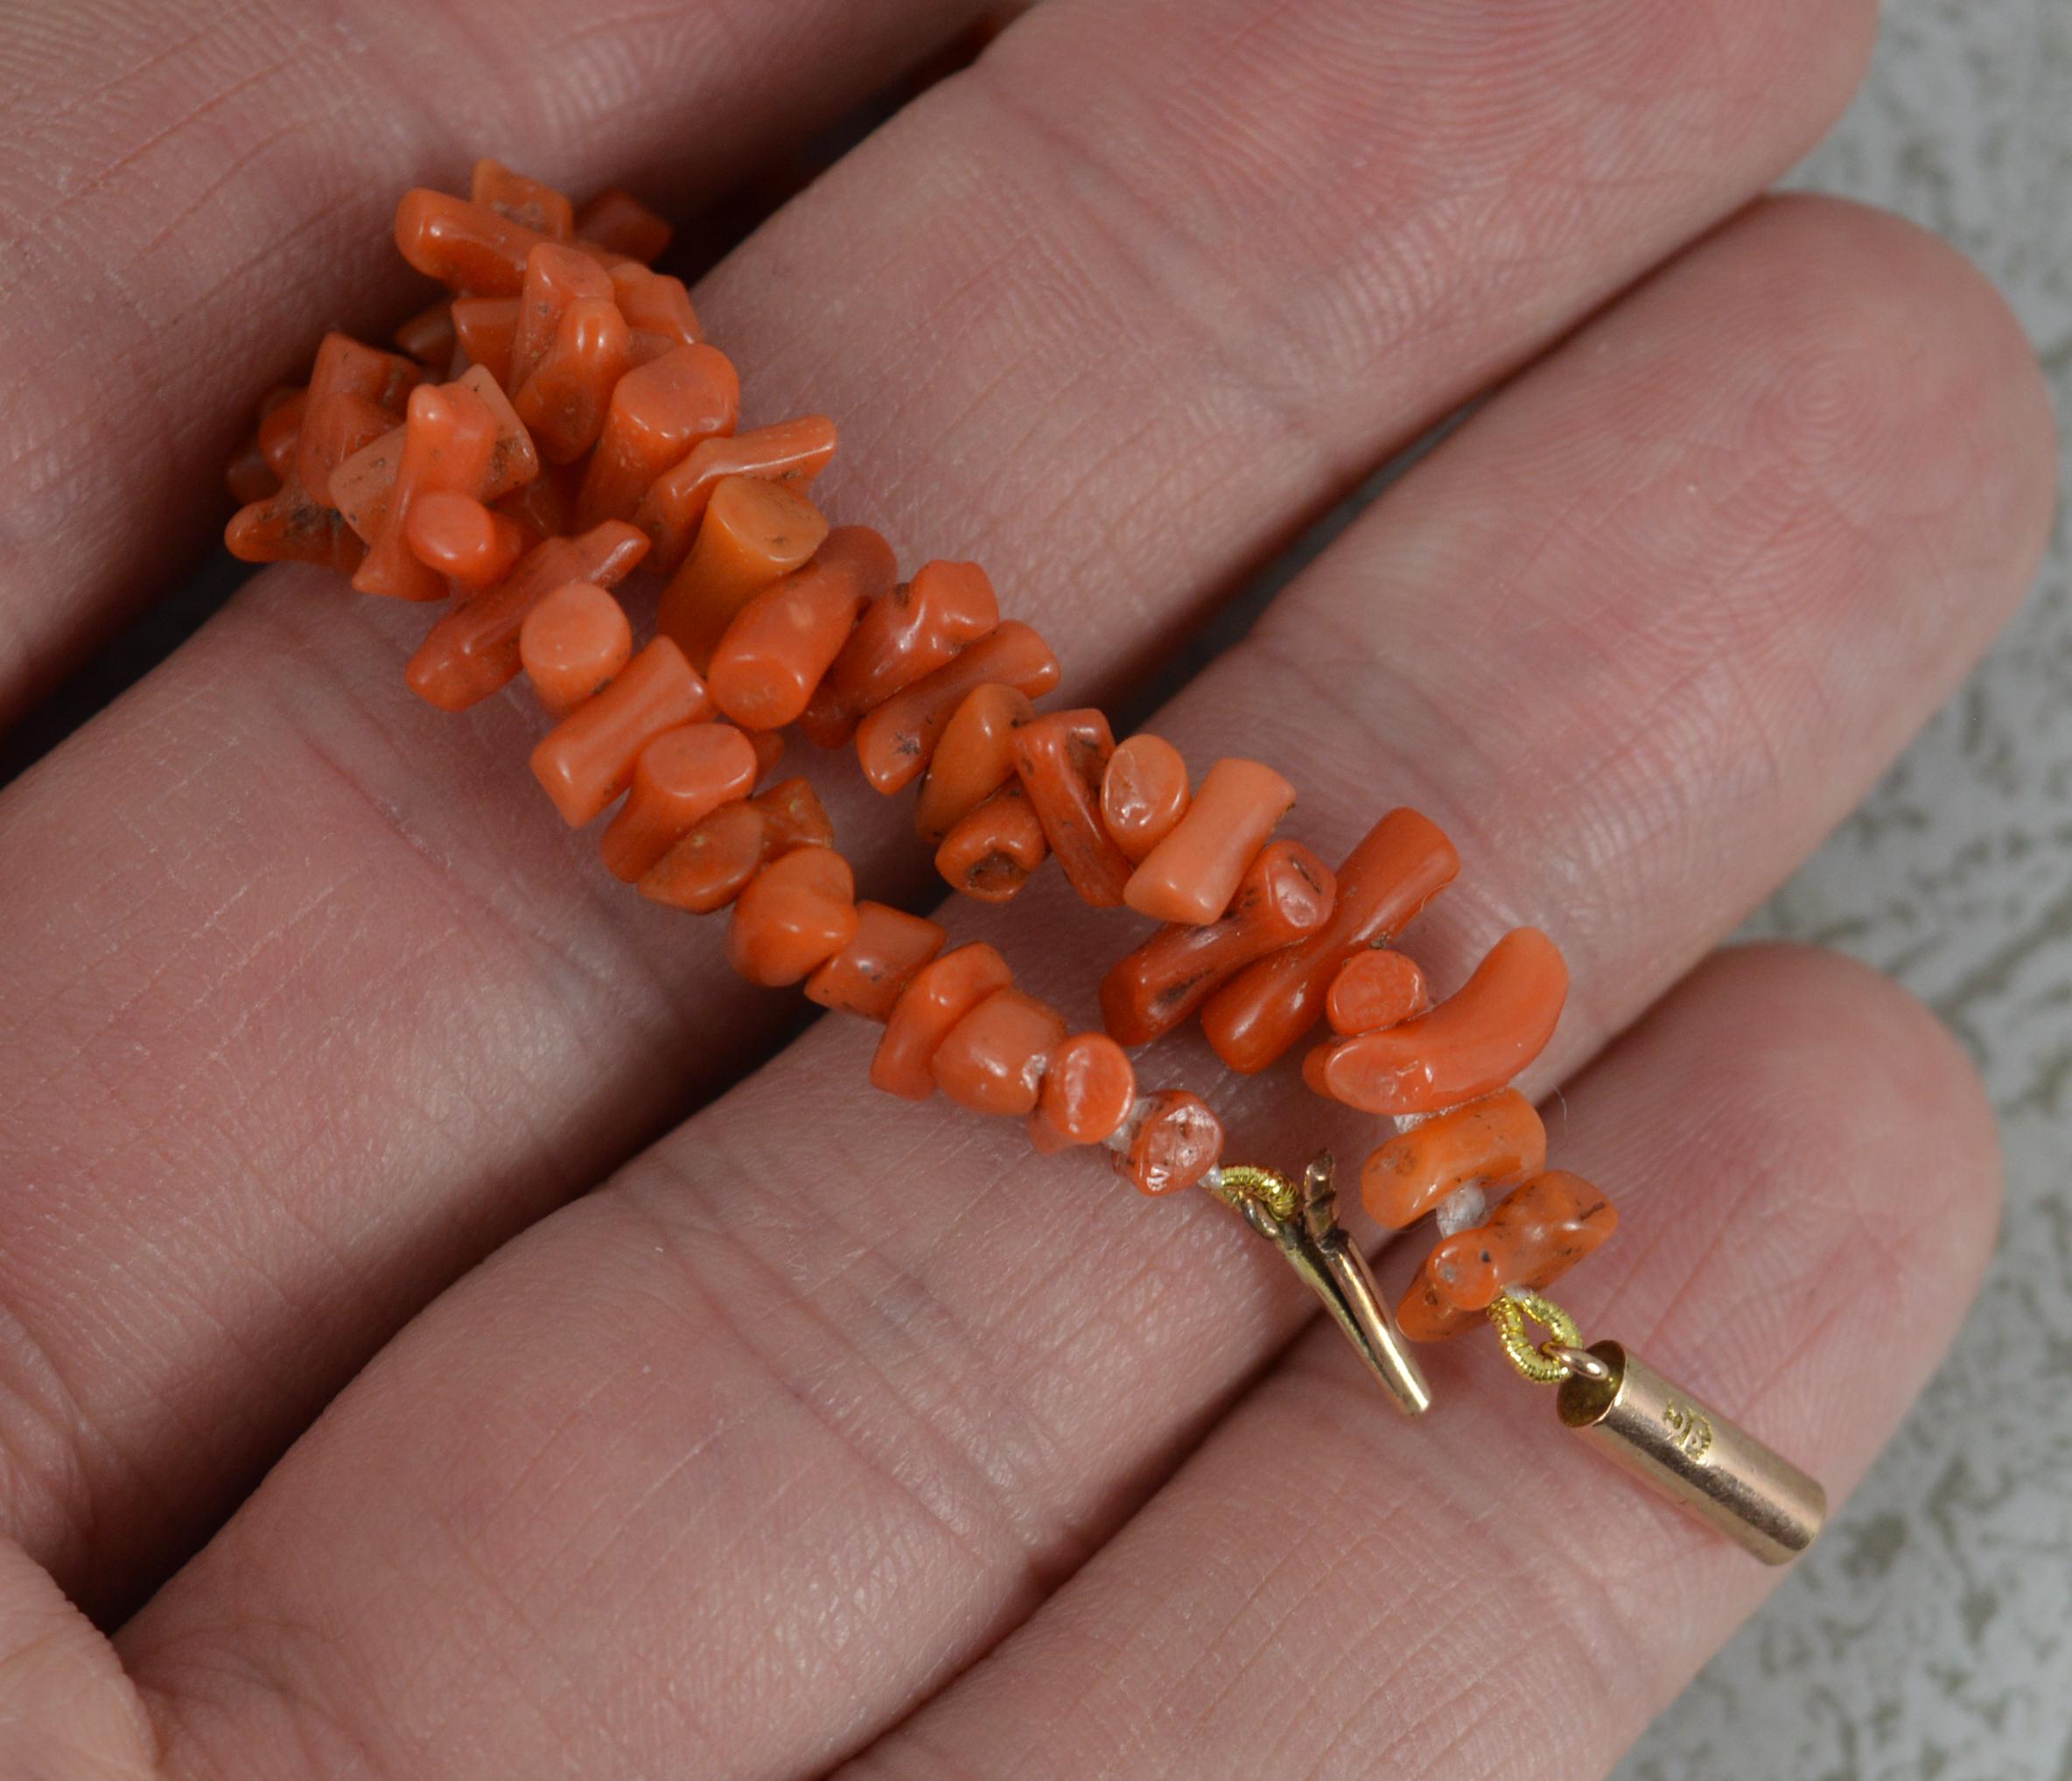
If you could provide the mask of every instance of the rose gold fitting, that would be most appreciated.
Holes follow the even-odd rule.
[[[1557,1407],[1562,1423],[1657,1495],[1769,1565],[1785,1565],[1808,1548],[1821,1531],[1828,1511],[1825,1492],[1818,1483],[1728,1418],[1648,1365],[1615,1340],[1584,1345],[1573,1320],[1564,1310],[1537,1294],[1523,1293],[1500,1298],[1489,1309],[1506,1353],[1522,1377],[1558,1386]],[[1550,1330],[1549,1340],[1533,1344],[1524,1326],[1529,1319]]]

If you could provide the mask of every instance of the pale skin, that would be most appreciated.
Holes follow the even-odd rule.
[[[0,796],[0,1770],[66,1781],[231,1776],[528,1777],[1598,1776],[1761,1599],[1773,1575],[1601,1473],[1479,1337],[1427,1356],[1438,1410],[1397,1420],[1273,1258],[1207,1199],[1155,1203],[997,1123],[869,1093],[870,1027],[830,1019],[786,1044],[797,1003],[728,977],[718,929],[628,897],[528,783],[522,692],[454,719],[414,703],[400,670],[424,617],[275,568],[144,684]],[[696,293],[763,420],[824,410],[844,429],[825,504],[921,557],[976,557],[1066,661],[1066,700],[1116,699],[1304,517],[1464,400],[1488,398],[1152,723],[1196,764],[1246,753],[1298,781],[1300,838],[1335,859],[1389,803],[1418,804],[1459,842],[1466,871],[1416,947],[1443,986],[1509,924],[1541,925],[1566,950],[1578,992],[1541,1066],[1558,1160],[1607,1187],[1626,1224],[1563,1297],[1804,1461],[1839,1497],[1870,1464],[1963,1316],[1993,1240],[1998,1174],[1991,1113],[1954,1042],[1891,983],[1815,951],[1713,949],[1845,812],[1963,676],[2026,589],[2049,519],[2051,425],[2030,352],[1997,296],[1946,246],[1846,204],[1759,199],[1847,102],[1873,26],[1858,1],[1053,0],[780,213]],[[493,152],[578,193],[616,181],[686,209],[780,140],[839,113],[960,23],[953,0],[696,0],[577,22],[547,0],[344,0],[331,8],[5,0],[0,722],[40,700],[220,521],[214,473],[257,392],[298,368],[327,321],[375,333],[420,300],[383,237],[395,194]],[[1030,987],[1077,1006],[1110,951],[1055,882],[989,922]],[[835,815],[866,887],[919,907],[928,894],[906,808],[850,783]],[[1331,1122],[1290,1071],[1218,1092],[1251,1158],[1297,1165]]]

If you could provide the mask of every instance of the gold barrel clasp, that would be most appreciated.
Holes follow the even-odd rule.
[[[1601,1341],[1585,1351],[1604,1369],[1600,1377],[1577,1368],[1561,1383],[1557,1402],[1561,1420],[1621,1468],[1705,1524],[1724,1533],[1766,1564],[1786,1564],[1810,1546],[1824,1525],[1827,1506],[1824,1490],[1816,1481],[1724,1415],[1651,1368],[1614,1341]]]
[[[1493,1302],[1488,1313],[1512,1365],[1526,1378],[1558,1386],[1557,1404],[1562,1423],[1643,1484],[1769,1565],[1786,1564],[1810,1546],[1825,1519],[1826,1498],[1821,1484],[1740,1427],[1645,1364],[1614,1340],[1585,1345],[1573,1319],[1561,1308],[1530,1291],[1513,1291]],[[1529,1322],[1547,1329],[1548,1338],[1536,1343],[1529,1333]]]

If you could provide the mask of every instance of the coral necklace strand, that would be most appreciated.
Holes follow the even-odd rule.
[[[1568,987],[1562,955],[1536,929],[1506,934],[1453,994],[1433,1005],[1423,971],[1393,942],[1459,869],[1447,838],[1412,810],[1387,813],[1335,869],[1276,829],[1296,802],[1293,786],[1261,761],[1220,759],[1194,783],[1178,750],[1149,733],[1118,743],[1098,710],[1037,711],[1060,676],[1056,656],[1032,628],[1000,616],[992,584],[976,564],[929,561],[902,582],[890,545],[868,527],[831,527],[805,493],[836,450],[833,422],[811,415],[741,431],[738,376],[704,335],[682,282],[652,270],[668,226],[622,192],[576,209],[562,193],[486,159],[466,200],[416,189],[398,207],[395,239],[405,260],[451,291],[399,330],[396,354],[328,334],[304,388],[274,391],[230,473],[234,554],[331,565],[364,592],[450,605],[408,663],[407,684],[432,705],[458,712],[523,676],[556,723],[532,752],[532,771],[565,823],[582,827],[617,806],[599,840],[604,867],[654,901],[702,914],[731,907],[725,953],[741,976],[883,1023],[870,1080],[886,1092],[1021,1118],[1039,1150],[1096,1146],[1145,1195],[1208,1187],[1283,1248],[1406,1410],[1429,1400],[1398,1334],[1429,1342],[1493,1321],[1518,1370],[1578,1394],[1618,1399],[1645,1369],[1583,1348],[1567,1315],[1538,1295],[1615,1230],[1607,1197],[1578,1175],[1548,1168],[1543,1122],[1510,1082],[1548,1043]],[[938,922],[864,900],[811,785],[794,776],[760,790],[794,725],[821,748],[849,747],[880,794],[918,785],[915,827],[953,888],[983,902],[1012,900],[1049,856],[1088,905],[1127,908],[1164,924],[1102,980],[1102,1032],[1074,1033],[984,943],[949,949]],[[1195,1019],[1220,1058],[1235,1071],[1262,1071],[1326,1021],[1302,1069],[1312,1090],[1395,1123],[1359,1172],[1366,1210],[1391,1231],[1435,1212],[1443,1234],[1390,1319],[1334,1217],[1327,1162],[1297,1184],[1273,1171],[1222,1164],[1223,1127],[1200,1097],[1176,1088],[1140,1093],[1128,1051]],[[1786,1489],[1750,1549],[1788,1558],[1819,1525],[1805,1492]],[[639,649],[615,588],[638,568],[664,578],[652,639]],[[1718,1495],[1689,1483],[1689,1438],[1657,1483],[1706,1513]]]

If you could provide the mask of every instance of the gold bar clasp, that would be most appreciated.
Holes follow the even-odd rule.
[[[1385,1307],[1366,1259],[1336,1220],[1333,1160],[1327,1153],[1311,1161],[1298,1186],[1277,1171],[1237,1164],[1222,1167],[1210,1190],[1242,1213],[1257,1233],[1271,1242],[1325,1306],[1370,1371],[1406,1415],[1420,1415],[1432,1406],[1430,1389]]]

